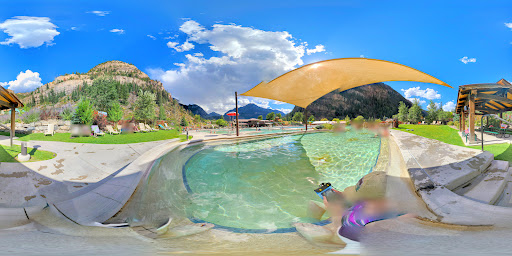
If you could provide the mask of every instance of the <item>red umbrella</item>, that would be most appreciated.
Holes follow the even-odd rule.
[[[225,114],[228,116],[236,116],[236,112],[231,112],[229,113]]]

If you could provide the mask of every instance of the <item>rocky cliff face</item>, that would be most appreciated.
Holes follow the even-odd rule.
[[[331,119],[336,118],[342,119],[348,116],[354,118],[360,115],[366,118],[382,118],[387,117],[389,118],[398,113],[398,105],[401,100],[410,107],[413,104],[396,91],[389,86],[383,83],[374,83],[376,84],[365,85],[341,92],[334,91],[320,98],[307,107],[308,115],[313,115],[317,121],[323,118]],[[304,108],[295,107],[290,114],[292,117],[295,112],[304,112]]]

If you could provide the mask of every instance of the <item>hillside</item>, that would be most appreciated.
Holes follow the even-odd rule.
[[[135,90],[140,89],[149,90],[155,93],[160,93],[167,99],[171,99],[171,94],[166,92],[161,82],[152,80],[135,66],[121,61],[108,61],[94,67],[86,73],[82,73],[66,74],[58,77],[53,81],[42,86],[31,92],[17,94],[25,103],[36,105],[44,103],[50,96],[53,100],[56,97],[60,98],[71,95],[75,90],[79,90],[84,84],[93,85],[94,81],[99,78],[106,78],[111,79],[125,85],[129,85]]]
[[[194,120],[187,110],[182,107],[176,100],[172,98],[170,93],[165,90],[161,82],[151,79],[134,65],[119,61],[114,60],[99,64],[85,73],[79,73],[67,74],[59,76],[53,81],[42,86],[31,92],[17,94],[21,101],[27,106],[59,112],[66,108],[72,107],[82,98],[89,98],[97,111],[106,111],[112,101],[117,101],[123,106],[123,119],[133,119],[134,104],[141,91],[148,91],[154,94],[157,105],[163,107],[166,111],[166,117],[178,124],[184,115],[190,123]],[[157,116],[160,108],[157,106]]]
[[[413,104],[396,91],[389,86],[383,83],[374,83],[376,84],[365,85],[341,92],[334,91],[320,98],[308,106],[308,115],[313,115],[317,121],[323,118],[331,119],[336,118],[344,119],[346,115],[353,119],[359,115],[361,115],[366,118],[378,118],[391,117],[398,112],[398,105],[400,101],[405,102],[409,107]],[[296,112],[304,112],[304,109],[296,106],[289,115],[292,116]]]
[[[282,112],[278,110],[263,108],[252,103],[238,108],[239,118],[245,119],[256,118],[261,115],[264,119],[265,118],[267,114],[273,112],[276,114],[280,113],[283,117],[284,116],[286,115]],[[233,110],[227,111],[224,115],[224,119],[229,120],[229,118],[226,114],[230,112],[235,112],[235,109],[231,109]]]

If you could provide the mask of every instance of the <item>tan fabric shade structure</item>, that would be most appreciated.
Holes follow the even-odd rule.
[[[9,109],[11,110],[11,122],[9,130],[10,130],[10,143],[11,147],[13,144],[13,140],[15,129],[15,110],[16,108],[20,108],[24,106],[20,100],[15,96],[14,92],[11,91],[6,89],[1,86],[0,87],[0,110]]]
[[[291,71],[269,82],[262,82],[250,90],[240,95],[270,99],[288,103],[305,108],[313,102],[326,94],[335,90],[343,91],[356,87],[369,84],[388,81],[412,81],[438,84],[452,88],[450,85],[432,76],[407,66],[387,61],[374,59],[360,58],[341,58],[312,63]]]

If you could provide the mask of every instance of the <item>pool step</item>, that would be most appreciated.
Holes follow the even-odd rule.
[[[508,178],[505,186],[501,196],[500,197],[496,202],[495,205],[505,207],[512,207],[512,173],[511,173]],[[509,172],[512,172],[512,167],[509,167]]]
[[[467,198],[486,204],[495,204],[502,194],[506,185],[507,185],[510,175],[509,168],[509,163],[506,161],[494,160],[486,170],[472,180],[456,189],[454,192]]]

